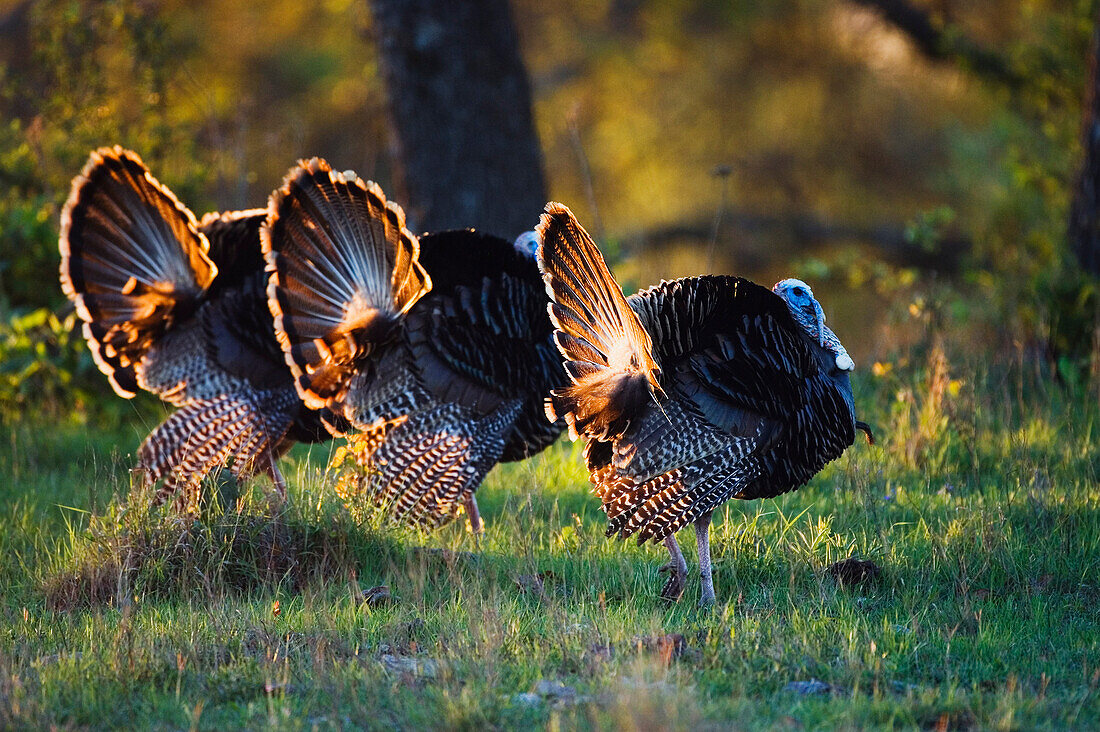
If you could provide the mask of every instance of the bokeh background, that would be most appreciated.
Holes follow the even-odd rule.
[[[957,359],[988,359],[1073,380],[1097,374],[1097,294],[1094,281],[1078,264],[1066,234],[1080,164],[1096,3],[1064,0],[559,0],[513,0],[511,8],[530,83],[549,196],[570,205],[603,246],[629,290],[672,277],[709,272],[740,274],[767,283],[792,274],[810,281],[860,368],[880,376],[941,344]],[[377,181],[400,202],[400,172],[367,0],[105,0],[0,1],[0,412],[9,420],[32,410],[109,417],[124,414],[84,350],[57,282],[57,221],[70,182],[94,147],[118,143],[138,151],[162,181],[196,212],[261,206],[297,157],[319,155]]]

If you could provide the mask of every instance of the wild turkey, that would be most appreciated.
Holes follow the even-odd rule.
[[[164,479],[154,499],[157,504],[178,491],[181,506],[194,509],[198,486],[209,472],[231,460],[230,471],[243,479],[261,471],[269,475],[283,498],[287,488],[275,462],[294,442],[328,439],[317,414],[302,405],[276,339],[265,293],[266,280],[258,233],[267,211],[258,209],[207,215],[200,221],[153,176],[137,154],[117,146],[93,151],[81,174],[76,177],[62,215],[60,276],[63,290],[76,307],[91,352],[117,394],[130,399],[140,387],[179,408],[145,438],[137,454],[141,488],[146,489]]]
[[[541,403],[553,385],[564,382],[564,373],[551,340],[552,326],[546,312],[547,299],[534,258],[535,236],[521,237],[516,244],[468,229],[415,236],[405,229],[402,209],[385,198],[378,185],[335,172],[323,161],[315,158],[293,169],[269,203],[270,226],[262,233],[271,279],[269,297],[278,336],[304,402],[315,408],[327,407],[367,434],[362,440],[374,471],[373,500],[389,507],[394,516],[433,528],[465,509],[475,533],[482,528],[473,492],[496,462],[522,459],[548,446],[561,433],[563,423],[547,423]],[[402,255],[393,260],[382,256],[386,241],[399,241]]]
[[[835,335],[824,324],[824,315],[808,286],[797,279],[782,280],[771,291],[738,277],[707,276],[668,281],[625,299],[590,237],[563,205],[550,203],[538,229],[543,241],[538,258],[550,298],[555,337],[572,385],[553,390],[546,404],[549,419],[565,418],[572,438],[586,436],[585,462],[608,519],[607,534],[665,543],[671,555],[663,597],[677,600],[685,587],[686,564],[674,534],[689,523],[695,526],[702,574],[702,603],[714,602],[708,532],[712,512],[727,500],[771,497],[799,487],[852,444],[857,426],[849,377],[853,362]]]

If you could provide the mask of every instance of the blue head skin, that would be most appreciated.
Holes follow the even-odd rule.
[[[514,242],[514,248],[523,255],[533,260],[536,256],[537,251],[541,241],[539,234],[535,230],[530,230],[522,233]]]
[[[820,305],[815,298],[811,289],[805,282],[794,278],[788,278],[776,283],[772,289],[787,305],[794,319],[818,345],[833,354],[837,370],[846,372],[854,370],[854,362],[836,336],[825,324],[825,315]]]

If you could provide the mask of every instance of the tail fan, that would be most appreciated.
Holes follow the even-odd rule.
[[[60,275],[62,287],[84,322],[84,334],[98,366],[109,378],[116,393],[131,398],[137,389],[135,365],[175,320],[190,315],[218,273],[209,255],[209,242],[199,231],[194,215],[152,175],[137,154],[117,146],[93,151],[82,173],[75,178],[62,214],[59,247],[61,255]]]
[[[554,337],[573,385],[552,391],[547,403],[547,415],[552,420],[564,416],[574,440],[580,434],[602,440],[617,438],[628,428],[631,422],[661,391],[658,380],[660,370],[653,357],[650,337],[627,302],[593,241],[564,205],[548,203],[537,230],[542,240],[538,253],[538,261],[551,303],[548,310],[557,329]]]
[[[431,287],[431,280],[419,262],[419,242],[407,229],[402,208],[387,200],[378,185],[362,181],[352,173],[336,173],[325,161],[315,158],[295,166],[269,201],[268,221],[260,233],[269,276],[268,299],[280,344],[303,400],[310,408],[337,407],[346,393],[358,361],[378,345],[389,340],[402,317]]]
[[[292,419],[288,408],[283,415],[259,407],[247,401],[227,396],[216,400],[192,402],[173,413],[148,436],[139,449],[138,471],[141,475],[140,488],[147,489],[164,479],[154,498],[154,505],[164,503],[170,496],[178,494],[181,504],[186,507],[192,505],[202,481],[209,473],[232,459],[231,473],[239,477],[250,477],[261,467],[274,462]]]

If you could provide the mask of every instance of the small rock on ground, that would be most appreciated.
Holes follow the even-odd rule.
[[[535,684],[534,692],[542,697],[552,700],[571,701],[575,701],[577,697],[577,693],[574,688],[557,681],[547,680],[541,680]]]
[[[396,656],[388,654],[383,654],[380,661],[389,673],[406,674],[418,678],[430,679],[438,676],[439,668],[439,662],[432,659],[418,658],[406,656]]]
[[[830,692],[832,688],[829,684],[815,679],[801,681],[794,681],[787,683],[784,687],[784,691],[796,693],[800,695],[810,695],[825,694]]]
[[[574,688],[558,681],[544,680],[537,681],[532,692],[519,693],[512,697],[512,702],[518,706],[534,707],[546,702],[555,707],[573,706],[588,700],[584,697],[580,696]]]
[[[873,584],[881,578],[882,572],[881,568],[872,561],[859,559],[854,556],[844,560],[836,562],[828,567],[825,572],[834,578],[839,585],[849,586],[860,585],[866,583]]]
[[[545,573],[541,572],[536,574],[531,574],[521,575],[515,578],[514,582],[521,593],[530,594],[541,599],[546,598],[545,584],[546,580],[552,578],[554,574],[547,572]]]
[[[516,706],[531,707],[537,707],[542,703],[542,699],[539,695],[532,692],[526,692],[517,694],[512,697],[512,701]]]
[[[359,599],[360,605],[365,605],[369,607],[376,607],[394,603],[398,600],[390,591],[387,585],[379,585],[371,588],[362,592]]]

